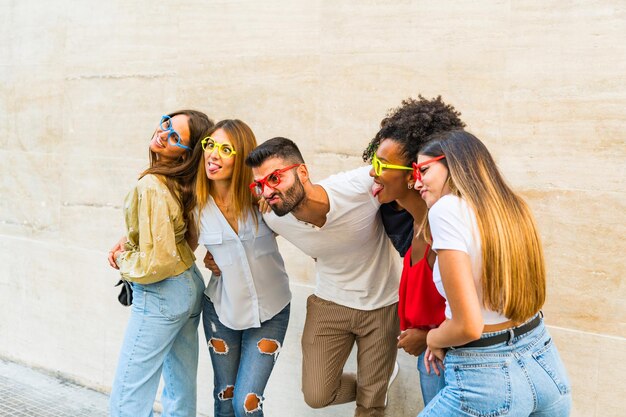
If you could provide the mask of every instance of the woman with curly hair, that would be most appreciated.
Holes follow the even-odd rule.
[[[417,361],[423,400],[426,405],[443,386],[444,380],[439,371],[428,373],[424,367],[423,354],[426,347],[426,333],[444,320],[444,300],[437,292],[432,279],[432,266],[436,255],[425,241],[421,226],[427,213],[427,207],[417,191],[413,189],[414,182],[411,164],[416,162],[417,152],[431,134],[463,128],[464,124],[453,107],[444,103],[440,97],[429,100],[419,95],[418,99],[406,99],[382,121],[380,129],[363,154],[364,160],[373,162],[370,174],[374,179],[373,194],[382,203],[381,212],[386,230],[396,247],[405,258],[400,284],[398,310],[402,333],[399,337],[398,346],[410,354],[419,357]]]
[[[435,135],[419,152],[415,173],[415,185],[429,209],[426,236],[437,255],[433,270],[434,281],[438,291],[446,300],[445,321],[427,334],[426,369],[444,361],[446,385],[419,416],[461,416],[564,417],[569,415],[571,404],[570,384],[557,350],[546,328],[540,311],[546,297],[546,277],[544,257],[538,230],[529,207],[505,182],[488,150],[480,140],[465,131],[452,131]]]

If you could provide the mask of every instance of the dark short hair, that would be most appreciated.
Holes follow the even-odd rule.
[[[304,163],[304,160],[300,151],[295,143],[290,139],[282,137],[275,137],[264,142],[251,151],[244,161],[249,167],[258,167],[264,163],[268,159],[275,157],[283,159],[291,163]]]
[[[462,129],[466,126],[459,118],[460,114],[454,107],[443,102],[441,96],[431,99],[427,99],[418,94],[418,99],[409,98],[402,101],[400,106],[390,111],[380,124],[380,129],[364,151],[362,157],[365,162],[369,162],[373,156],[381,141],[385,139],[390,139],[399,143],[402,147],[401,153],[407,164],[414,162],[418,151],[430,135],[440,132]]]

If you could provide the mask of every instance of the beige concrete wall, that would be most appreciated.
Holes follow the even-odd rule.
[[[575,416],[619,416],[626,404],[621,395],[626,361],[625,251],[626,103],[626,8],[622,1],[359,1],[289,0],[259,2],[182,0],[165,3],[123,1],[3,0],[0,9],[0,356],[55,371],[102,390],[109,389],[128,312],[117,304],[112,284],[118,279],[105,260],[107,250],[123,231],[121,201],[147,160],[146,143],[161,113],[185,107],[200,108],[215,118],[238,117],[249,123],[261,140],[278,135],[293,138],[301,146],[315,179],[362,164],[359,155],[387,110],[409,95],[439,95],[462,111],[467,127],[489,145],[509,181],[529,200],[540,225],[548,261],[549,285],[545,314],[573,381]],[[312,262],[283,242],[296,299],[289,339],[269,388],[267,406],[273,416],[350,414],[351,405],[317,412],[304,406],[298,388],[299,336],[305,308],[301,304],[313,280]],[[414,416],[420,407],[412,358],[401,356],[402,377],[392,392],[389,416]],[[200,376],[202,414],[210,413],[210,376],[208,360],[203,355]]]

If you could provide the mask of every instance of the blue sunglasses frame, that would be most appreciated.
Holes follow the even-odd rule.
[[[173,145],[190,151],[191,149],[190,147],[186,146],[181,143],[181,136],[176,130],[172,128],[171,117],[167,115],[163,115],[159,124],[159,129],[163,130],[164,132],[168,132],[167,139],[169,143]],[[170,139],[174,133],[179,140],[174,141]],[[164,123],[167,123],[170,127],[166,129],[163,128]]]

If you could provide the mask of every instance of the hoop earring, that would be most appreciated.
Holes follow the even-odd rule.
[[[409,182],[407,185],[407,189],[413,189],[415,184],[413,184]]]

